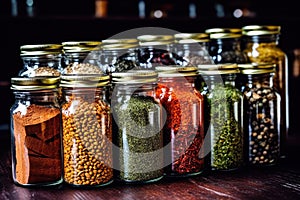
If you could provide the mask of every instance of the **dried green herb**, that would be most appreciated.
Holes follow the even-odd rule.
[[[237,116],[240,111],[241,114],[241,94],[235,87],[231,85],[215,84],[215,86],[209,97],[210,104],[211,124],[211,139],[212,143],[211,150],[211,165],[212,169],[224,170],[228,170],[233,169],[240,167],[243,162],[243,136],[239,118]]]
[[[114,106],[115,118],[115,124],[117,127],[116,143],[120,149],[116,163],[118,169],[119,167],[118,178],[121,180],[128,182],[143,182],[152,181],[163,177],[163,155],[162,151],[163,143],[160,118],[161,108],[159,104],[151,97],[139,96],[131,96],[128,101],[121,101]]]

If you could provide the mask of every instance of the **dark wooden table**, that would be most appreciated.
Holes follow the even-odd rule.
[[[300,137],[295,135],[289,137],[286,157],[276,166],[265,168],[244,168],[240,170],[228,172],[214,172],[206,171],[195,177],[178,179],[163,179],[159,182],[142,185],[126,185],[115,182],[110,185],[99,188],[88,189],[80,188],[73,188],[67,185],[63,184],[54,187],[40,188],[28,188],[17,186],[12,182],[11,171],[10,142],[9,137],[0,137],[0,200],[8,200],[12,199],[21,200],[31,200],[35,199],[42,200],[69,200],[102,199],[106,200],[115,199],[150,199],[157,200],[198,199],[235,199],[248,200],[246,199],[281,200],[300,200],[300,166],[299,162],[300,144]]]

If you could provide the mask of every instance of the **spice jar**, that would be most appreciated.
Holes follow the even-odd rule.
[[[87,71],[83,72],[80,73],[93,74],[95,70],[96,71],[101,71],[103,74],[104,72],[105,71],[101,70],[100,55],[101,53],[100,49],[101,43],[100,41],[69,41],[65,42],[62,42],[63,48],[63,67],[64,69],[62,73],[66,74],[70,74],[71,73],[70,68],[75,69],[79,69],[79,67],[83,71],[87,68],[91,70],[92,68],[92,71],[85,70]]]
[[[244,119],[245,135],[247,139],[245,144],[247,156],[247,162],[251,165],[256,165],[260,166],[273,165],[277,163],[279,159],[280,145],[280,95],[273,86],[273,80],[272,78],[275,72],[275,65],[256,65],[249,64],[245,65],[240,65],[240,70],[244,81],[242,90],[245,101],[244,111],[245,111]]]
[[[243,128],[243,100],[242,93],[235,87],[235,78],[239,72],[237,64],[221,64],[223,65],[203,66],[199,69],[208,87],[208,100],[210,104],[210,121],[209,134],[211,138],[211,145],[210,166],[212,170],[232,170],[240,168],[243,164],[244,145]]]
[[[134,38],[123,38],[121,39],[110,39],[102,40],[102,42],[101,49],[102,47],[101,62],[102,68],[109,74],[113,72],[121,72],[133,69],[138,69],[139,66],[137,62],[137,50],[139,46],[138,40]]]
[[[231,63],[242,64],[247,62],[247,58],[243,51],[242,50],[242,29],[238,28],[210,28],[212,29],[207,29],[206,28],[205,33],[209,34],[210,38],[209,47],[209,53],[211,56],[215,64],[222,64]]]
[[[208,34],[204,33],[177,33],[179,34],[174,34],[175,42],[172,48],[172,52],[176,52],[176,53],[179,57],[177,60],[177,64],[183,66],[190,65],[197,66],[201,64],[214,64],[214,62],[209,54],[209,41],[210,39]]]
[[[62,177],[61,138],[61,125],[60,121],[61,115],[60,109],[57,97],[57,88],[59,81],[59,77],[13,77],[11,80],[11,88],[13,91],[15,97],[15,101],[10,110],[11,124],[12,176],[15,184],[25,186],[45,186],[56,185],[62,183]]]
[[[280,148],[281,148],[280,152],[282,157],[286,156],[286,142],[288,134],[289,128],[289,105],[288,82],[288,59],[285,52],[279,47],[279,39],[281,28],[280,26],[270,26],[251,25],[242,27],[243,33],[245,40],[245,47],[244,51],[248,58],[251,63],[260,65],[261,64],[276,64],[276,71],[273,78],[274,87],[278,90],[281,97],[281,101],[280,114],[281,112],[280,122],[281,126],[280,131],[281,143]]]
[[[163,118],[167,119],[163,127],[164,149],[164,155],[165,167],[164,171],[167,176],[188,176],[200,174],[204,169],[204,149],[202,149],[204,138],[204,127],[203,98],[200,92],[196,90],[194,84],[197,74],[197,67],[188,66],[184,67],[172,66],[155,67],[159,75],[159,81],[156,91],[156,95],[165,110]]]
[[[77,75],[71,74],[61,75],[61,84],[64,100],[61,106],[62,113],[63,163],[63,177],[65,182],[72,186],[94,187],[108,185],[113,181],[112,140],[112,123],[110,105],[107,103],[105,95],[105,87],[109,81],[109,75],[89,74],[83,74]]]
[[[142,69],[155,70],[156,65],[157,66],[166,65],[176,65],[176,56],[171,51],[171,47],[174,42],[174,36],[172,35],[141,35],[136,38],[139,40],[139,45],[140,47],[138,53],[138,61]]]
[[[114,89],[112,96],[111,103],[113,111],[113,122],[114,142],[118,148],[116,152],[114,163],[114,169],[116,169],[116,179],[122,182],[129,183],[146,183],[158,181],[163,177],[163,137],[161,129],[162,129],[162,116],[161,118],[162,108],[160,102],[155,97],[155,87],[157,86],[158,76],[156,72],[152,70],[133,70],[126,72],[116,72],[112,73],[112,78]]]
[[[24,45],[20,47],[20,56],[23,62],[23,68],[18,72],[18,76],[24,77],[45,76],[60,76],[62,69],[61,63],[62,57],[62,45],[58,44],[36,44],[32,45]]]

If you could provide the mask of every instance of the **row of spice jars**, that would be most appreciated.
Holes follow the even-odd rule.
[[[155,71],[149,70],[139,70],[112,73],[112,93],[111,106],[108,102],[105,91],[110,81],[108,75],[76,74],[68,74],[57,77],[34,77],[30,78],[20,77],[12,78],[12,88],[16,97],[16,101],[11,110],[12,126],[12,134],[13,176],[16,183],[23,185],[55,184],[61,182],[60,169],[65,182],[75,186],[96,186],[110,184],[114,178],[129,183],[158,181],[164,176],[182,176],[197,175],[208,167],[214,170],[230,170],[242,167],[245,161],[250,164],[261,165],[270,165],[278,163],[279,145],[279,120],[280,97],[272,87],[273,66],[242,66],[241,73],[246,84],[242,92],[235,87],[235,77],[240,73],[236,65],[203,65],[200,69],[200,77],[196,67],[169,66],[157,67]],[[64,99],[60,106],[57,100],[58,83],[62,88]],[[206,167],[205,158],[209,158],[209,163]],[[60,127],[62,127],[62,139],[60,135]],[[61,150],[63,157],[60,161]],[[60,150],[60,138],[62,146]],[[62,121],[60,125],[60,114]]]

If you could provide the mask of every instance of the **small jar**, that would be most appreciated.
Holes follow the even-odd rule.
[[[124,38],[120,39],[110,39],[102,40],[102,44],[101,47],[102,51],[101,58],[101,65],[103,69],[103,71],[107,71],[107,74],[111,74],[113,72],[123,72],[128,70],[137,69],[138,69],[139,66],[137,60],[137,52],[139,45],[138,40],[134,38]]]
[[[179,34],[174,34],[175,42],[172,48],[172,52],[176,52],[176,53],[179,57],[177,60],[177,64],[183,66],[191,65],[196,66],[203,64],[214,64],[214,62],[209,54],[209,43],[210,39],[208,34],[204,33],[177,33]]]
[[[205,33],[209,34],[210,38],[209,47],[209,53],[211,56],[214,62],[214,64],[225,64],[227,63],[242,64],[247,62],[247,58],[243,51],[242,50],[242,30],[239,28],[213,28],[211,29],[207,29],[206,28]]]
[[[288,78],[288,59],[286,54],[279,46],[279,39],[281,28],[280,26],[268,26],[251,25],[242,27],[245,43],[245,47],[244,51],[248,58],[250,63],[253,63],[254,65],[269,64],[276,64],[276,70],[273,79],[274,87],[278,90],[281,97],[281,104],[280,111],[281,115],[280,119],[281,129],[280,127],[281,146],[281,156],[284,157],[286,156],[286,142],[289,130],[289,107]]]
[[[164,158],[165,166],[164,171],[166,176],[174,177],[191,176],[200,174],[205,169],[204,160],[204,110],[204,100],[200,92],[195,89],[194,83],[197,76],[197,67],[189,66],[183,67],[173,66],[155,67],[159,75],[159,80],[156,92],[156,97],[160,100],[165,112],[163,112],[163,117],[166,121],[163,128],[164,148]]]
[[[48,186],[62,184],[62,169],[61,146],[61,114],[57,94],[57,87],[59,83],[59,77],[13,77],[11,80],[11,88],[13,91],[15,97],[15,101],[10,110],[11,126],[11,140],[12,168],[12,176],[15,184],[23,186]]]
[[[280,102],[281,98],[279,94],[273,86],[273,76],[275,72],[275,65],[256,65],[248,64],[246,65],[240,65],[241,77],[242,75],[244,81],[243,84],[244,108],[245,113],[244,118],[245,135],[247,140],[245,144],[247,157],[246,157],[248,165],[267,166],[277,164],[279,160],[280,150]]]
[[[140,47],[138,53],[138,61],[142,69],[151,70],[155,70],[156,65],[157,66],[166,65],[176,65],[176,56],[171,51],[171,47],[174,42],[174,36],[172,35],[141,35],[136,38],[139,40],[139,45]]]
[[[101,72],[104,73],[101,69],[100,56],[101,52],[100,50],[101,42],[99,41],[68,41],[66,42],[62,42],[63,48],[63,74],[79,73],[81,74],[85,73],[86,74],[93,74]],[[86,69],[88,68],[89,70]]]
[[[61,76],[61,84],[64,100],[61,106],[62,115],[63,161],[63,174],[64,182],[75,187],[93,187],[104,186],[112,183],[113,179],[112,141],[112,122],[110,106],[106,100],[105,93],[105,87],[109,81],[109,76],[105,75],[79,74],[81,75],[67,74]]]
[[[127,72],[116,72],[112,73],[112,78],[114,89],[112,96],[111,103],[113,111],[113,126],[114,142],[117,148],[114,163],[114,169],[116,169],[116,179],[121,182],[128,183],[146,183],[158,181],[163,177],[163,146],[162,123],[162,108],[160,102],[155,97],[155,87],[157,86],[158,76],[156,72],[152,70],[135,70]]]
[[[24,45],[20,47],[20,56],[23,62],[23,68],[18,72],[18,76],[24,77],[47,76],[60,76],[62,69],[61,63],[62,57],[62,45],[58,44],[36,44],[32,45]]]
[[[209,93],[208,98],[210,105],[210,121],[209,134],[211,138],[211,147],[210,166],[212,170],[232,170],[240,168],[244,163],[244,158],[243,115],[243,100],[242,93],[236,88],[235,83],[236,76],[239,72],[237,64],[224,64],[222,65],[217,65],[201,68],[201,72],[207,84]]]

